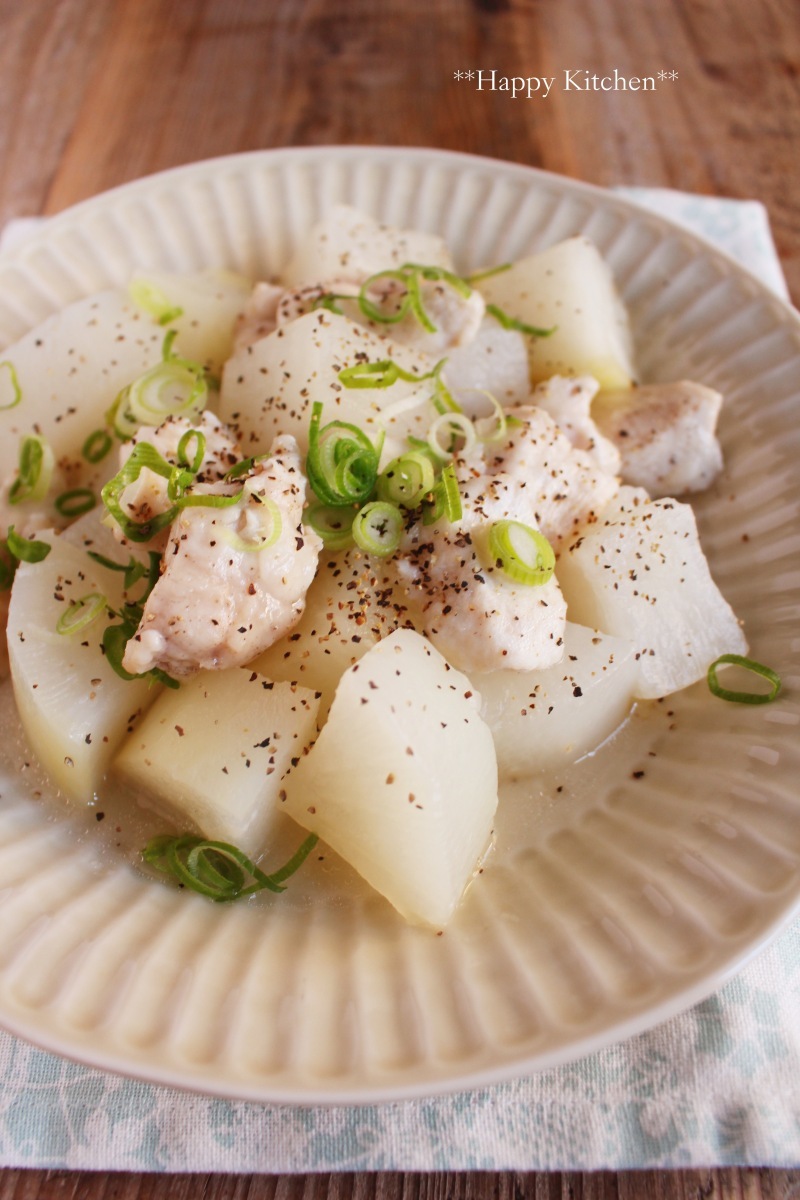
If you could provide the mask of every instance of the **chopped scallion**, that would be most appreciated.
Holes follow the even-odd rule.
[[[56,625],[56,632],[62,635],[72,635],[82,631],[95,620],[105,610],[107,603],[106,597],[98,593],[90,593],[70,604],[66,610],[60,617]]]
[[[297,871],[317,844],[318,835],[310,834],[283,867],[270,874],[264,872],[238,848],[228,843],[207,840],[193,835],[176,836],[164,835],[151,839],[142,851],[144,861],[166,874],[173,876],[180,884],[217,902],[226,902],[249,896],[266,889],[274,893],[285,892],[284,881]]]
[[[333,551],[349,548],[353,544],[352,525],[355,512],[352,508],[350,511],[340,506],[332,506],[318,503],[311,506],[305,513],[305,522],[322,540],[326,549]]]
[[[173,304],[160,287],[144,278],[137,278],[132,281],[129,287],[129,294],[132,301],[162,325],[166,325],[176,320],[183,315],[183,309]]]
[[[435,523],[443,517],[452,523],[461,519],[463,511],[455,469],[451,461],[443,468],[439,479],[436,483],[432,492],[431,501],[423,505],[423,524],[427,526]]]
[[[377,495],[379,499],[409,509],[416,508],[433,488],[435,483],[434,468],[429,456],[412,450],[390,461],[377,480]]]
[[[17,406],[22,401],[22,391],[14,364],[7,360],[0,363],[0,370],[4,370],[8,372],[9,381],[11,390],[11,399],[6,403],[0,404],[0,411],[8,410]]]
[[[54,506],[60,515],[69,519],[74,519],[92,510],[97,504],[97,497],[89,488],[74,488],[60,494],[54,501]]]
[[[495,318],[504,329],[518,331],[528,336],[540,338],[552,335],[557,330],[555,326],[548,329],[535,327],[510,316],[495,304],[487,304],[485,313]]]
[[[13,525],[8,528],[6,539],[6,545],[8,550],[15,559],[21,562],[36,563],[44,560],[50,552],[51,548],[49,543],[34,539],[28,539],[17,533]]]
[[[724,654],[715,660],[708,668],[707,679],[709,688],[715,696],[731,702],[754,705],[770,703],[778,696],[782,685],[780,677],[774,670],[752,659],[736,654]],[[770,686],[767,692],[749,692],[727,689],[718,681],[718,667],[728,665],[738,667],[766,680]]]
[[[547,583],[554,573],[555,555],[551,545],[539,531],[521,522],[510,520],[499,520],[491,525],[488,539],[489,551],[495,566],[513,581],[528,586],[538,586]]]
[[[359,510],[352,523],[352,535],[356,545],[367,553],[381,557],[386,557],[394,553],[400,545],[404,524],[402,512],[396,505],[381,501],[372,501]]]
[[[442,462],[446,462],[457,453],[466,458],[476,446],[478,439],[474,424],[463,412],[442,413],[433,421],[428,432],[428,442],[432,451]]]
[[[400,367],[392,358],[371,362],[360,362],[339,371],[338,377],[343,386],[351,389],[384,388],[392,386],[399,380],[410,382],[419,382],[434,376],[435,370],[419,376]]]
[[[333,421],[320,428],[323,405],[317,401],[313,406],[309,434],[309,448],[306,463],[306,473],[311,487],[320,501],[331,507],[344,507],[365,502],[372,494],[377,478],[381,445],[375,446],[364,432],[356,426],[342,421]]]
[[[54,465],[54,456],[51,448],[44,438],[38,435],[30,435],[23,438],[20,447],[17,475],[9,490],[8,496],[9,502],[13,505],[28,501],[38,501],[43,499],[49,489]]]
[[[106,429],[97,429],[87,437],[82,448],[82,456],[89,462],[93,464],[99,463],[110,451],[114,441]]]

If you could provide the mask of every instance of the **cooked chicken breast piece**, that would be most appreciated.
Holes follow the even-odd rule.
[[[144,443],[152,445],[169,464],[175,466],[178,461],[178,447],[183,436],[195,429],[205,440],[202,460],[196,478],[198,485],[218,481],[244,456],[235,437],[226,425],[209,410],[205,410],[196,424],[180,416],[169,417],[158,427],[142,427],[132,439],[122,444],[119,455],[121,467],[127,462],[137,445]],[[168,511],[173,502],[168,495],[168,479],[144,466],[136,479],[124,489],[120,497],[120,504],[126,516],[138,524],[144,524],[149,520]],[[169,535],[167,530],[160,530],[146,544],[149,549],[161,551],[165,548]],[[121,542],[126,539],[123,530],[115,523],[113,527],[116,538]],[[196,453],[197,443],[193,438],[187,448],[190,455]]]
[[[594,405],[593,414],[600,431],[616,445],[620,453],[622,479],[627,484],[644,487],[653,498],[674,497],[702,490],[709,486],[722,468],[722,452],[716,436],[716,427],[723,400],[720,393],[699,383],[684,380],[670,383],[648,384],[625,391],[602,393]]]
[[[551,416],[576,449],[583,450],[601,470],[611,475],[619,475],[621,463],[620,453],[615,444],[600,432],[591,412],[592,402],[599,390],[599,385],[595,379],[589,376],[570,378],[562,376],[553,376],[548,380],[538,384],[530,396],[529,403],[541,408]]]
[[[502,519],[508,512],[507,497],[493,495],[482,480],[473,480],[461,487],[463,518],[453,523],[443,520],[429,527],[417,522],[407,534],[402,550],[387,565],[408,598],[412,623],[427,635],[451,664],[469,674],[470,670],[491,671],[503,668],[529,670],[552,665],[562,659],[566,604],[554,576],[541,586],[523,586],[508,578],[493,560],[487,544],[491,521]]]
[[[158,668],[177,678],[190,676],[201,669],[220,669],[246,664],[292,628],[303,613],[306,592],[314,577],[322,539],[302,522],[306,483],[295,439],[285,434],[274,440],[269,458],[258,463],[246,479],[202,485],[197,492],[222,496],[242,492],[237,504],[224,507],[197,506],[184,508],[172,525],[163,561],[163,572],[147,600],[139,629],[127,645],[122,665],[134,675]],[[277,521],[280,533],[274,538]]]
[[[607,502],[617,493],[619,479],[601,468],[586,450],[575,447],[549,414],[541,408],[528,405],[509,409],[509,430],[506,442],[486,448],[484,460],[476,465],[474,474],[484,473],[483,489],[503,516],[522,521],[541,531],[557,552],[562,543],[585,524],[593,522]],[[458,468],[462,478],[468,478],[469,463]]]

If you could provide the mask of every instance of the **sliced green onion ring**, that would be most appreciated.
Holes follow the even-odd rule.
[[[434,467],[429,456],[412,449],[392,460],[382,472],[377,481],[377,495],[379,499],[407,509],[416,508],[433,489],[435,481]]]
[[[113,444],[113,439],[106,429],[97,429],[87,437],[82,448],[82,457],[92,464],[98,464],[111,451]]]
[[[487,398],[492,408],[491,415],[480,417],[474,416],[472,418],[478,441],[485,445],[495,444],[503,441],[507,438],[508,422],[506,414],[502,406],[493,393],[485,389],[471,388],[466,390],[475,396]]]
[[[408,275],[407,286],[407,293],[409,300],[409,308],[421,326],[426,332],[433,333],[437,331],[436,325],[428,315],[424,305],[421,289],[421,271],[414,270]]]
[[[707,679],[709,688],[715,696],[730,702],[754,705],[769,703],[776,699],[781,689],[782,683],[779,675],[769,667],[749,658],[736,654],[724,654],[715,660],[708,668]],[[731,665],[739,667],[766,680],[770,685],[768,692],[746,692],[728,689],[719,683],[717,672],[719,667],[725,665]]]
[[[428,442],[434,454],[442,461],[448,461],[457,453],[461,456],[467,457],[476,446],[478,439],[474,424],[463,412],[440,414],[432,423],[428,432]],[[447,445],[443,445],[441,438],[447,434]]]
[[[160,324],[166,325],[182,316],[184,310],[171,302],[163,290],[159,286],[145,278],[140,277],[133,280],[129,286],[129,295],[132,301]]]
[[[174,493],[179,492],[181,486],[180,469],[167,462],[154,446],[146,442],[140,442],[135,445],[129,457],[115,476],[104,485],[100,495],[107,510],[129,540],[136,542],[148,542],[156,533],[170,525],[182,508],[193,506],[220,507],[234,506],[241,499],[242,491],[229,496],[225,495],[199,493],[179,494],[169,497],[175,501],[168,509],[149,518],[142,522],[138,522],[129,517],[122,507],[121,498],[126,488],[137,480],[142,470],[146,468],[165,479]]]
[[[317,503],[309,507],[305,514],[305,522],[322,540],[326,549],[333,551],[349,548],[353,543],[352,526],[355,510],[350,511],[340,506],[336,507]]]
[[[44,560],[50,552],[51,548],[50,544],[40,540],[28,539],[17,533],[13,524],[8,530],[5,543],[8,550],[15,559],[21,562],[36,563]]]
[[[68,519],[74,519],[92,510],[97,504],[97,497],[91,489],[85,488],[73,488],[62,493],[54,500],[54,506],[59,514]]]
[[[394,324],[403,320],[409,309],[411,302],[407,284],[407,278],[402,270],[389,269],[373,274],[361,286],[357,298],[359,306],[364,316],[375,322],[385,324]],[[376,289],[382,280],[389,280],[400,283],[406,291],[399,299],[395,311],[388,313],[369,298],[369,292]],[[336,299],[344,299],[347,297],[339,296]]]
[[[358,303],[363,315],[373,322],[384,324],[395,324],[402,321],[410,311],[425,331],[432,333],[436,332],[437,327],[426,310],[422,293],[422,281],[445,283],[465,298],[469,297],[473,290],[469,282],[444,268],[409,262],[396,269],[388,269],[372,275],[362,285],[358,295]],[[404,290],[404,294],[396,298],[395,308],[388,312],[370,298],[369,292],[378,289],[382,280],[399,283]]]
[[[267,459],[269,454],[263,454],[246,458],[237,463],[226,472],[223,478],[227,481],[236,479],[248,474],[252,471],[255,465]]]
[[[374,445],[366,434],[356,426],[343,421],[333,421],[320,428],[323,405],[317,401],[313,406],[309,434],[309,448],[306,463],[306,472],[309,483],[319,500],[332,507],[344,507],[365,502],[371,495],[377,479],[382,437],[378,446]]]
[[[423,506],[423,525],[432,525],[443,517],[452,523],[461,519],[463,511],[456,473],[451,461],[442,470],[440,477],[433,490],[431,502]]]
[[[120,391],[111,407],[106,412],[105,419],[121,440],[128,440],[134,437],[140,427],[141,423],[136,421],[131,414],[128,405],[128,399],[130,391],[129,385]]]
[[[10,401],[0,405],[0,411],[8,410],[17,406],[22,401],[22,391],[15,366],[12,362],[7,360],[0,363],[0,370],[6,370],[8,373],[12,396]]]
[[[553,576],[555,565],[555,556],[552,546],[539,531],[521,522],[513,520],[499,520],[491,525],[488,539],[489,551],[495,565],[512,581],[528,586],[539,586],[545,584]]]
[[[156,365],[131,384],[127,390],[127,410],[131,419],[138,421],[139,425],[158,426],[168,417],[178,415],[190,417],[198,416],[206,406],[208,395],[208,386],[205,379],[191,366],[178,359],[171,359]]]
[[[198,474],[205,458],[206,444],[205,434],[197,428],[190,428],[180,438],[177,448],[177,456],[178,464],[191,472],[194,477]],[[194,450],[190,459],[187,448],[194,440]]]
[[[392,554],[399,548],[404,526],[404,519],[401,511],[396,505],[381,501],[372,501],[359,510],[352,523],[352,536],[357,546],[367,553],[381,557],[387,557]]]
[[[45,496],[49,488],[54,468],[54,456],[51,448],[44,438],[38,435],[30,435],[23,438],[20,448],[17,476],[9,489],[8,498],[12,505],[28,501],[41,501]]]
[[[284,865],[276,871],[266,874],[236,847],[228,843],[213,841],[190,835],[177,836],[163,835],[150,840],[142,851],[143,860],[166,874],[171,875],[184,886],[217,902],[225,902],[252,895],[265,889],[277,894],[285,891],[284,881],[297,871],[317,844],[318,836],[312,833],[303,841],[298,849]]]
[[[62,635],[71,635],[81,632],[93,622],[107,608],[107,601],[104,595],[94,592],[86,595],[70,604],[66,610],[60,617],[56,625],[56,632]]]

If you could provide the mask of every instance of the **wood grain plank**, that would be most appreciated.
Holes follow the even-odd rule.
[[[502,1172],[356,1173],[297,1175],[290,1176],[194,1174],[176,1175],[76,1172],[0,1171],[0,1200],[797,1200],[800,1195],[800,1172],[762,1169],[727,1169],[582,1173],[574,1172],[530,1173]]]
[[[127,179],[202,157],[287,144],[376,143],[440,146],[524,162],[604,185],[625,182],[765,199],[793,287],[800,291],[800,223],[795,149],[800,131],[800,23],[788,0],[653,0],[575,0],[557,5],[511,0],[502,4],[459,0],[410,0],[390,7],[357,0],[348,5],[312,0],[277,0],[268,6],[249,0],[120,0],[102,7],[66,0],[51,7],[40,2],[20,8],[3,49],[2,91],[25,96],[15,121],[2,123],[3,145],[0,212],[53,211]],[[609,75],[616,69],[625,77],[675,68],[680,77],[653,92],[564,90],[564,73],[569,70]],[[456,70],[555,77],[549,97],[525,99],[454,80]]]

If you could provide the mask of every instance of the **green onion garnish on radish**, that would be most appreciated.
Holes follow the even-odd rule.
[[[370,498],[377,479],[381,445],[375,446],[366,434],[356,426],[346,422],[333,421],[321,428],[322,403],[316,402],[313,407],[309,433],[309,448],[306,463],[306,472],[309,483],[319,500],[331,507],[344,507],[354,504],[361,504]]]
[[[22,391],[14,364],[7,360],[0,363],[0,371],[6,371],[8,374],[8,380],[11,392],[11,398],[8,402],[0,404],[0,411],[12,409],[18,405],[22,399]],[[2,392],[6,392],[5,387]]]
[[[107,606],[106,597],[99,593],[89,593],[70,604],[66,610],[60,617],[56,625],[56,632],[62,635],[73,635],[81,632],[97,619]]]
[[[38,435],[30,435],[23,438],[20,447],[17,475],[9,489],[8,500],[13,505],[29,501],[38,501],[43,499],[47,493],[51,482],[54,464],[54,455],[49,445],[44,438]]]

